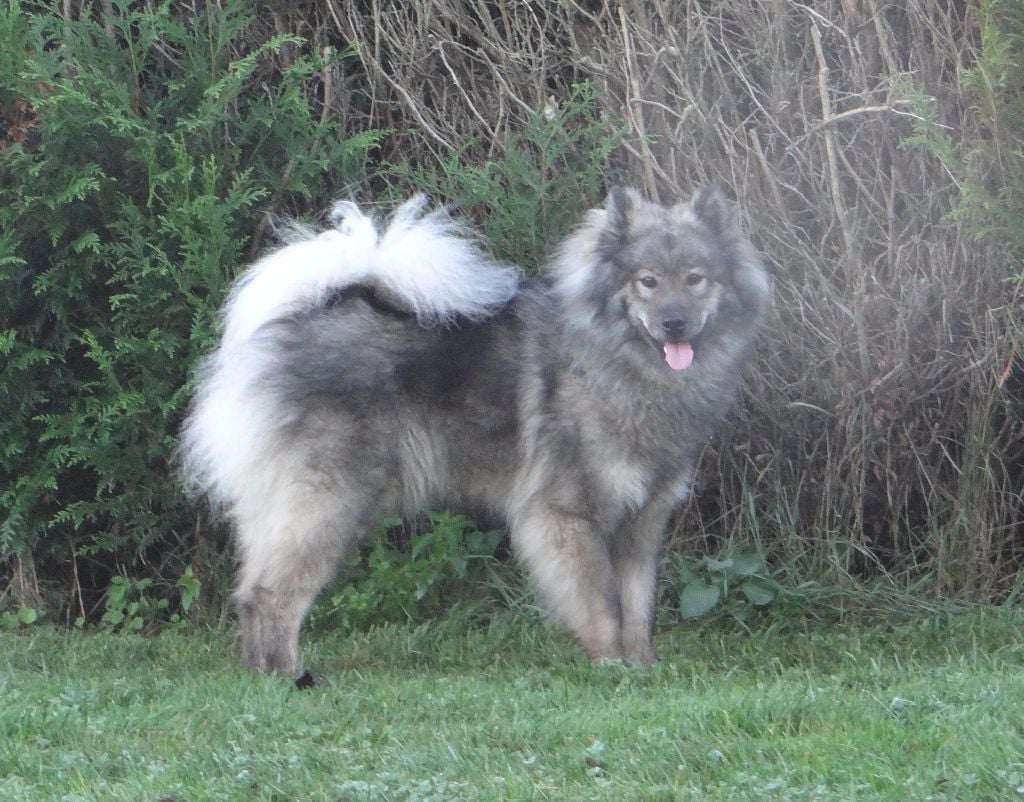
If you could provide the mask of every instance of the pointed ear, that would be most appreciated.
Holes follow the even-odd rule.
[[[629,232],[632,214],[638,204],[639,198],[635,191],[616,185],[610,190],[605,207],[605,226],[603,234],[604,240],[609,243],[620,243],[627,239]]]
[[[735,205],[727,199],[721,189],[717,186],[707,186],[697,189],[691,201],[691,207],[695,218],[706,226],[716,235],[723,238],[728,238],[740,235],[739,219]]]
[[[633,200],[629,191],[624,187],[618,185],[611,187],[606,203],[607,222],[609,226],[624,231],[628,229],[628,219],[629,213],[633,206]]]

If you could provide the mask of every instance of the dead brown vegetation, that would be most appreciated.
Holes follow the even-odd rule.
[[[704,549],[716,539],[758,533],[778,556],[824,575],[905,568],[934,574],[936,592],[995,598],[1011,592],[1021,556],[1022,476],[1019,298],[1006,279],[1014,269],[999,247],[970,238],[950,216],[959,188],[938,157],[912,141],[917,126],[936,124],[955,138],[979,136],[962,77],[975,61],[978,35],[975,3],[921,0],[889,5],[878,0],[670,2],[498,2],[471,0],[349,3],[329,0],[314,9],[333,33],[356,45],[365,80],[361,88],[365,124],[392,129],[391,158],[427,160],[468,147],[463,160],[500,159],[505,142],[533,113],[556,107],[578,81],[598,88],[608,121],[624,120],[630,132],[608,170],[658,198],[686,196],[699,184],[718,181],[734,192],[777,278],[778,308],[738,421],[707,461],[712,473],[679,532],[700,532]]]

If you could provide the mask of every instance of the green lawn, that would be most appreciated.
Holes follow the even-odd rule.
[[[167,634],[156,637],[70,633],[46,627],[0,636],[0,800],[110,800],[199,802],[205,800],[757,800],[793,799],[1006,800],[1024,797],[1024,611],[986,609],[955,616],[932,614],[889,626],[855,619],[828,626],[817,622],[745,631],[720,619],[659,634],[660,663],[649,670],[589,666],[559,632],[522,614],[501,613],[487,626],[468,630],[461,615],[420,627],[387,627],[350,638],[322,632],[307,636],[309,662],[329,683],[305,692],[280,679],[250,676],[237,667],[233,634]]]

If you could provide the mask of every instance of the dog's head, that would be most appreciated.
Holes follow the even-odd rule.
[[[752,330],[767,303],[770,285],[751,246],[741,232],[735,208],[717,188],[700,188],[690,201],[667,207],[649,202],[632,190],[617,188],[610,193],[603,217],[598,247],[601,260],[615,286],[614,294],[640,338],[658,352],[673,371],[683,371],[699,359],[704,340],[728,317],[730,332]]]

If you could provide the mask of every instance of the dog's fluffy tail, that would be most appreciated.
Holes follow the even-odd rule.
[[[509,300],[518,285],[519,271],[491,260],[444,209],[423,214],[429,198],[419,194],[402,205],[384,228],[349,201],[336,204],[331,216],[334,227],[318,234],[295,224],[285,231],[288,245],[256,262],[236,283],[225,309],[223,348],[228,350],[247,341],[264,323],[322,305],[334,292],[362,283],[373,287],[390,303],[415,315],[423,325],[443,324],[460,317],[477,319],[489,317]]]

